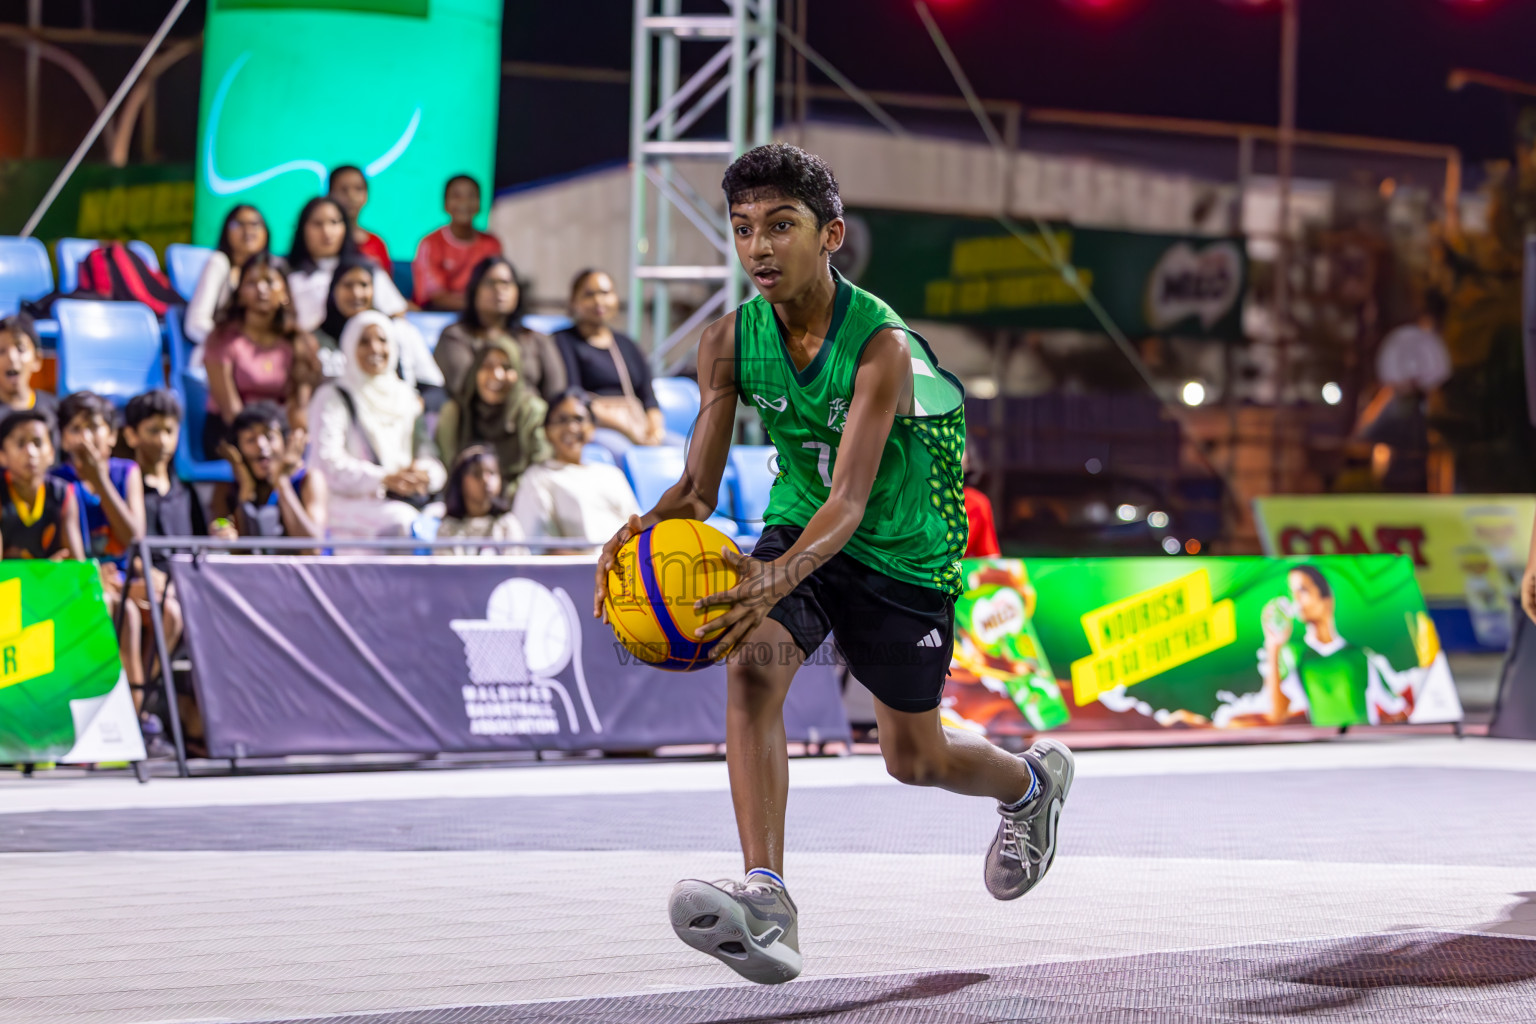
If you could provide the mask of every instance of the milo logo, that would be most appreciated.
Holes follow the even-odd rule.
[[[1020,633],[1025,627],[1025,610],[1022,598],[1016,591],[1004,588],[994,588],[991,593],[974,599],[970,611],[970,632],[978,644],[987,647],[995,647],[1005,638]]]

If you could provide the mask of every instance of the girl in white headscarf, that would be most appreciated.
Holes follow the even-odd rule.
[[[447,472],[434,454],[422,420],[423,406],[415,389],[397,376],[399,350],[392,320],[376,310],[364,310],[347,321],[339,342],[345,365],[339,378],[317,389],[310,410],[314,465],[325,477],[331,491],[330,535],[339,538],[406,537],[428,498],[443,488]]]

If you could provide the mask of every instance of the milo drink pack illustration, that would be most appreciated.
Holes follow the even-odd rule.
[[[965,576],[965,591],[956,604],[957,639],[954,656],[958,668],[973,674],[989,691],[1005,693],[1033,729],[1046,730],[1062,727],[1071,717],[1057,681],[1031,622],[1036,598],[1023,561],[1004,559],[971,569]]]

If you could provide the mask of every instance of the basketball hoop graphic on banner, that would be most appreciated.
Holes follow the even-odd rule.
[[[469,679],[462,692],[472,735],[552,735],[565,729],[574,734],[585,731],[570,689],[558,677],[570,667],[578,699],[594,734],[603,731],[588,689],[581,664],[581,624],[573,603],[563,588],[550,589],[528,578],[511,578],[498,585],[489,596],[484,620],[454,619],[449,624],[463,644]]]

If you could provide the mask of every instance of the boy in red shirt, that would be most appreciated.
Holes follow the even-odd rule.
[[[363,228],[360,223],[360,215],[369,198],[369,185],[364,172],[354,165],[341,165],[332,170],[329,177],[328,194],[343,210],[353,226],[353,238],[359,250],[363,255],[377,263],[387,273],[392,273],[392,265],[386,244],[379,236]]]
[[[426,236],[420,243],[413,264],[413,291],[416,304],[425,309],[458,311],[464,308],[466,287],[474,267],[485,257],[502,255],[502,246],[494,236],[476,229],[473,224],[482,207],[480,186],[468,175],[458,175],[449,180],[446,187],[444,205],[451,222]]]

